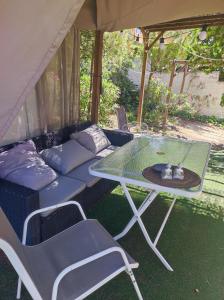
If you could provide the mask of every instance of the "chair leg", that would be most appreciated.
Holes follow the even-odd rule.
[[[22,282],[20,278],[18,278],[17,291],[16,299],[20,299],[21,297],[21,292]]]
[[[131,280],[135,290],[137,294],[139,300],[143,300],[143,297],[142,296],[136,280],[134,275],[132,271],[133,270],[127,272],[130,277]]]

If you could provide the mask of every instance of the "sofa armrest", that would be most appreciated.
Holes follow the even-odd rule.
[[[10,222],[17,234],[20,239],[22,240],[23,225],[26,218],[31,212],[39,208],[39,192],[6,180],[4,179],[0,179],[0,205]],[[32,244],[39,243],[41,235],[40,232],[40,216],[35,217],[30,225],[30,230],[27,241],[28,241],[28,244]]]
[[[111,143],[112,145],[117,146],[122,146],[127,143],[133,140],[134,136],[133,134],[128,132],[116,130],[113,130],[103,129],[104,132]]]

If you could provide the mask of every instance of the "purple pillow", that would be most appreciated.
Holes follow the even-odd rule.
[[[28,140],[28,141],[17,145],[11,149],[0,153],[0,178],[5,178],[8,174],[12,172],[20,166],[24,166],[23,165],[29,156],[30,161],[35,153],[36,154],[37,154],[35,145],[33,141],[32,140]]]
[[[57,178],[56,172],[46,164],[36,151],[36,147],[32,140],[22,143],[7,151],[0,153],[0,177],[35,190],[39,190],[50,183]]]

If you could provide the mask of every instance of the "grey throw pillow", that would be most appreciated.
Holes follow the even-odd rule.
[[[67,173],[78,166],[94,157],[93,153],[89,151],[77,142],[78,141],[73,140],[69,140],[69,141],[63,144],[41,151],[41,155],[42,157],[46,162],[46,163],[56,170],[62,174],[66,174]]]
[[[93,125],[80,132],[71,134],[71,139],[75,139],[77,141],[83,146],[95,154],[111,145],[110,141],[108,139],[101,128],[100,129],[97,125]]]

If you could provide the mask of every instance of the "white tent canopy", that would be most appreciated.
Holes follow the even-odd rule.
[[[149,25],[194,16],[220,13],[224,13],[224,0],[218,0],[137,0],[65,0],[27,0],[13,1],[1,0],[0,5],[0,33],[1,47],[0,64],[1,68],[0,77],[0,138],[2,138],[11,124],[21,107],[27,96],[33,88],[51,59],[60,45],[75,20],[78,27],[82,29],[92,29],[110,31]]]
[[[26,98],[33,88],[51,59],[60,45],[68,31],[74,22],[79,11],[85,0],[27,0],[13,1],[1,0],[0,5],[0,35],[1,47],[0,64],[1,68],[0,75],[0,139],[4,135],[19,111]]]
[[[109,31],[113,31],[130,28],[141,27],[185,18],[192,17],[215,14],[224,12],[224,0],[86,0],[77,18],[76,23],[80,28],[87,29],[91,29]]]

